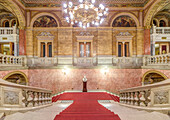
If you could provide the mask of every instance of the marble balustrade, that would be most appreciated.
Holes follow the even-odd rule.
[[[26,66],[27,64],[27,60],[25,56],[16,56],[8,55],[4,55],[0,53],[0,66]]]
[[[77,66],[94,66],[96,62],[95,58],[96,60],[96,57],[76,57],[78,58],[74,58],[74,64]]]
[[[57,57],[27,57],[28,62],[28,66],[31,67],[36,67],[47,66],[51,67],[49,66],[57,66]]]
[[[143,66],[148,66],[153,65],[151,66],[156,65],[170,65],[170,53],[166,54],[152,56],[144,56],[143,59]]]
[[[140,68],[142,66],[143,60],[142,62],[142,57],[113,57],[113,66],[117,66],[119,68]]]
[[[17,31],[16,26],[12,26],[14,27],[0,27],[0,35],[4,35],[17,34]]]
[[[14,27],[0,27],[0,43],[5,44],[13,43],[14,44],[14,48],[12,49],[14,49],[13,53],[14,51],[14,56],[18,56],[19,54],[18,48],[19,46],[19,31],[16,26],[12,26]],[[3,54],[5,54],[4,52]]]
[[[120,103],[122,104],[126,104],[131,106],[149,107],[156,107],[160,108],[162,107],[166,107],[170,106],[170,95],[169,97],[170,91],[170,79],[169,79],[162,82],[157,83],[143,86],[130,88],[122,90],[120,90]],[[138,108],[140,107],[136,107]]]
[[[74,57],[76,58],[70,57],[32,57],[20,56],[16,56],[6,55],[0,54],[0,65],[3,66],[18,66],[39,67],[44,66],[46,67],[62,65],[66,65],[83,66],[88,66],[107,65],[112,65],[119,68],[140,68],[142,65],[143,67],[150,66],[161,66],[170,65],[170,53],[166,54],[152,56],[149,56],[149,55],[142,57]]]
[[[51,94],[52,96],[52,91],[45,89],[34,87],[27,86],[23,85],[16,84],[8,82],[2,79],[0,79],[0,110],[6,110],[6,108],[11,108],[11,109],[8,110],[13,110],[12,108],[19,108],[16,110],[23,110],[23,108],[41,107],[41,106],[50,104],[52,103],[52,99]]]

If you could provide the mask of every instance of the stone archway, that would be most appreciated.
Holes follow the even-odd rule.
[[[155,83],[160,82],[164,80],[168,79],[168,77],[162,73],[158,71],[152,70],[147,72],[143,75],[142,80],[142,85],[152,84]]]
[[[19,24],[20,27],[25,27],[26,23],[25,21],[25,17],[18,5],[13,1],[11,0],[0,0],[0,4],[6,8],[10,11],[17,17]]]
[[[4,78],[3,76],[3,79],[9,82],[10,82],[23,85],[28,85],[28,79],[26,75],[25,74],[25,73],[19,71],[15,71],[15,72],[8,73]]]
[[[150,8],[147,13],[144,19],[144,26],[146,27],[150,26],[150,24],[154,15],[165,6],[168,4],[170,4],[170,1],[168,0],[157,0]]]

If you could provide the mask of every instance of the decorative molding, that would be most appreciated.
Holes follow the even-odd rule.
[[[128,32],[121,32],[116,36],[133,36]]]
[[[95,36],[76,36],[78,41],[81,40],[88,40],[92,41],[94,37]]]
[[[38,40],[53,40],[54,38],[54,36],[49,32],[42,32],[37,36]]]
[[[100,0],[96,0],[96,4],[100,4],[102,2],[104,4],[105,4],[110,7],[142,7],[146,5],[150,0],[132,0],[134,1],[130,0],[105,0],[107,1]],[[62,0],[20,0],[21,3],[26,7],[60,7],[62,2],[64,1]],[[71,1],[75,4],[78,4],[77,0],[73,0]]]
[[[128,32],[120,32],[116,37],[117,40],[132,40],[133,36]]]
[[[6,91],[5,89],[4,94],[4,104],[17,105],[19,104],[19,93],[14,91]]]
[[[168,104],[169,99],[167,98],[169,98],[169,94],[168,90],[164,91],[160,91],[154,92],[154,104]]]
[[[54,36],[49,32],[42,32],[37,36]]]
[[[90,32],[80,32],[80,34],[78,35],[83,36],[92,36]]]

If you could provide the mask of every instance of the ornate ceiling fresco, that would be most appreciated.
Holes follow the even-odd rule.
[[[169,19],[170,19],[170,4],[169,4],[166,6],[155,15],[155,17],[160,18],[164,16]]]
[[[0,20],[5,18],[11,20],[9,19],[14,19],[15,17],[11,12],[1,5],[0,6]]]
[[[151,0],[96,0],[96,4],[98,3],[102,3],[109,7],[143,7]],[[26,7],[59,7],[62,5],[60,4],[66,1],[74,1],[72,2],[76,3],[79,1],[77,0],[20,0],[21,3]]]

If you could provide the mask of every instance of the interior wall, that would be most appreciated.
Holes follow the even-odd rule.
[[[44,88],[49,89],[53,91],[53,93],[57,93],[66,90],[82,90],[83,86],[83,84],[82,80],[85,74],[87,78],[87,89],[90,90],[95,90],[100,89],[111,91],[109,92],[119,93],[119,90],[134,87],[143,85],[142,84],[142,78],[143,76],[146,72],[152,70],[150,69],[109,69],[109,73],[104,74],[101,69],[69,69],[65,76],[61,69],[32,69],[28,70],[18,70],[24,73],[28,76],[28,85],[31,86]],[[161,72],[167,76],[169,79],[170,77],[170,70],[157,70],[157,71]],[[9,73],[15,71],[0,71],[0,78],[2,78],[8,74]]]

